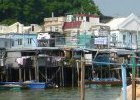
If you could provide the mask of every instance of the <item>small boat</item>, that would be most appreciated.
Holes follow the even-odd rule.
[[[38,82],[34,80],[30,80],[32,81],[17,82],[0,82],[0,89],[8,89],[13,88],[26,89],[43,89],[55,87],[56,89],[58,86],[51,82],[45,83],[47,82]]]
[[[107,86],[118,86],[122,85],[122,81],[115,78],[97,78],[99,79],[87,80],[86,79],[86,84],[92,84],[97,85],[100,86],[98,85]]]
[[[0,90],[18,90],[28,88],[22,84],[20,83],[22,82],[0,82]]]
[[[30,81],[26,81],[22,83],[24,84],[22,85],[24,85],[30,89],[43,89],[48,88],[48,87],[47,83],[43,82]]]

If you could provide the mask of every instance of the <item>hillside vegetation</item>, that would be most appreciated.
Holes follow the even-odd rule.
[[[94,14],[101,15],[101,14],[98,8],[94,3],[93,0],[0,0],[0,24],[11,24],[17,21],[18,21],[27,25],[31,23],[35,23],[39,24],[43,23],[43,19],[46,17],[50,17],[53,11],[55,17],[56,16],[62,16],[67,14],[82,13],[89,13]]]

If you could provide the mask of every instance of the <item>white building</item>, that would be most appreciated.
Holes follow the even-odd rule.
[[[32,24],[29,26],[25,26],[22,24],[18,22],[15,23],[9,26],[4,25],[0,25],[0,33],[6,34],[7,33],[34,33],[41,32],[42,31],[42,27],[36,24]]]
[[[62,28],[65,20],[65,17],[61,16],[62,17],[56,17],[44,18],[44,24],[45,32],[62,32]]]
[[[77,32],[81,33],[88,32],[90,30],[91,26],[98,24],[99,24],[99,17],[92,14],[78,14],[74,15],[67,15],[66,20],[64,23],[63,28],[63,32],[67,34],[70,33],[68,34],[73,33],[77,33]]]
[[[140,21],[138,17],[136,15],[132,14],[127,17],[121,18],[115,18],[109,22],[105,24],[110,27],[110,35],[111,37],[110,36],[111,41],[109,42],[113,43],[111,45],[116,47],[119,48],[134,49],[138,49],[140,46]]]

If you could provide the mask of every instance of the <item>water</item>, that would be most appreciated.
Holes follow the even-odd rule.
[[[50,89],[42,90],[44,89],[40,90],[39,89],[37,90],[0,90],[0,100],[80,100],[80,89],[76,88],[60,88],[62,89],[58,88],[60,89]],[[85,97],[86,99],[84,100],[116,100],[119,96],[121,89],[120,87],[110,87],[108,88],[102,87],[98,88],[86,88],[85,90],[86,94],[85,92]]]

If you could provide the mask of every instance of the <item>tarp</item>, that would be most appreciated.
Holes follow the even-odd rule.
[[[101,55],[97,55],[97,56],[93,62],[93,65],[99,65],[97,66],[101,65],[105,65],[103,66],[108,65],[109,65],[114,63],[115,62],[109,59],[109,55],[105,54],[99,54]]]

